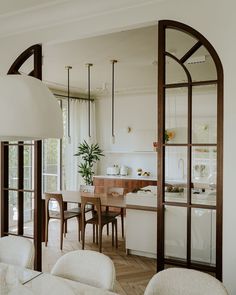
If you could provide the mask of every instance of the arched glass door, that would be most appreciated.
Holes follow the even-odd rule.
[[[223,70],[219,57],[210,43],[198,32],[186,25],[173,21],[166,20],[159,22],[158,84],[158,219],[157,262],[158,270],[163,269],[166,263],[215,272],[218,279],[222,279],[222,182],[223,160]]]

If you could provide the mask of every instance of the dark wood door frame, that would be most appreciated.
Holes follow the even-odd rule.
[[[159,21],[158,50],[158,149],[158,209],[157,232],[157,271],[163,270],[166,262],[184,266],[190,268],[194,268],[204,270],[214,271],[218,279],[222,280],[222,226],[223,204],[223,68],[219,56],[213,47],[205,37],[192,28],[179,22],[168,20]],[[217,85],[217,143],[212,145],[217,147],[217,185],[216,206],[210,206],[204,205],[203,207],[207,209],[216,209],[216,267],[205,266],[202,264],[191,263],[191,208],[199,208],[200,206],[191,203],[191,161],[192,157],[191,153],[193,145],[192,140],[192,86],[209,85],[212,84]],[[165,182],[165,150],[168,145],[165,141],[165,90],[168,88],[176,88],[179,87],[188,87],[188,139],[187,144],[176,144],[176,146],[186,146],[188,153],[188,179],[187,188],[188,192],[187,203],[183,205],[187,210],[187,249],[186,262],[182,262],[175,260],[167,261],[164,256],[164,230],[165,226],[164,219],[165,214],[164,211],[166,203],[164,198]],[[216,66],[217,80],[207,81],[192,82],[190,74],[183,63],[202,46],[204,46],[210,54]],[[166,51],[166,29],[172,29],[180,31],[192,36],[196,39],[196,44],[185,53],[183,57],[179,59],[167,52]],[[166,67],[165,65],[166,55],[172,58],[181,65],[187,76],[188,83],[166,84]],[[212,146],[209,143],[205,146]],[[200,145],[195,143],[195,146]]]
[[[17,189],[9,187],[9,146],[10,146],[9,142],[1,142],[1,181],[2,185],[1,190],[1,236],[7,235],[13,233],[9,233],[9,214],[8,210],[9,206],[9,191],[16,191],[18,195],[18,214],[17,235],[24,236],[24,192],[29,192],[34,194],[34,232],[33,237],[27,237],[34,239],[35,253],[35,257],[34,266],[35,270],[41,271],[42,265],[42,251],[41,247],[42,242],[41,235],[41,204],[42,168],[42,141],[35,141],[31,144],[22,142],[13,145],[18,146],[18,185]],[[36,44],[25,50],[15,61],[9,69],[8,74],[20,74],[20,68],[32,55],[34,59],[33,70],[28,75],[42,80],[42,47],[40,44]],[[27,145],[34,146],[34,186],[32,190],[24,189],[24,146]]]

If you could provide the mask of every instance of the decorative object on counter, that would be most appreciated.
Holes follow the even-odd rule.
[[[107,170],[107,175],[119,175],[120,171],[119,166],[114,164],[112,167],[108,167]]]
[[[172,130],[170,130],[166,129],[165,132],[165,141],[166,143],[171,140],[175,137],[175,132]]]
[[[147,192],[151,193],[152,191],[149,189],[140,188],[136,188],[132,190],[132,193],[143,192],[147,193]]]
[[[123,165],[122,167],[121,165],[120,171],[120,175],[125,176],[129,175],[128,174],[128,167]]]
[[[168,185],[165,189],[166,192],[175,193],[183,193],[184,191],[184,189],[185,188],[176,186]]]
[[[143,169],[139,168],[137,170],[137,175],[140,176],[142,175],[142,170]]]
[[[82,160],[79,164],[79,168],[78,172],[82,177],[83,178],[86,185],[92,185],[94,172],[93,167],[96,162],[99,161],[101,156],[104,156],[103,151],[99,146],[96,142],[96,144],[92,144],[90,145],[84,140],[78,147],[78,152],[73,156],[78,156],[82,158]]]
[[[150,172],[146,171],[142,172],[142,175],[141,176],[147,177],[145,176],[150,176]]]

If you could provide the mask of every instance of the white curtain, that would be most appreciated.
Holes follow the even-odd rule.
[[[71,100],[70,105],[70,141],[67,136],[65,143],[64,157],[65,161],[65,178],[64,182],[66,190],[78,190],[80,185],[80,184],[84,184],[83,180],[78,172],[78,166],[79,160],[77,156],[74,156],[78,149],[78,145],[85,140],[89,143],[92,143],[96,142],[95,117],[95,103],[91,102],[90,106],[91,114],[90,118],[91,126],[91,137],[89,137],[88,132],[88,102],[83,100]]]

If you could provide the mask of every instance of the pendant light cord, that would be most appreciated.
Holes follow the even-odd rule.
[[[67,126],[68,124],[67,129],[67,133],[69,141],[70,141],[70,71],[72,68],[71,66],[67,66],[65,67],[67,70]]]
[[[114,139],[115,135],[114,127],[114,122],[115,112],[114,114],[115,106],[114,96],[115,92],[114,90],[115,76],[114,70],[115,66],[114,68],[115,63],[117,63],[117,60],[111,60],[112,66],[112,87],[111,92],[112,96],[111,107],[112,108],[111,111],[112,112],[111,117],[112,136]]]
[[[90,69],[93,65],[94,64],[88,63],[86,65],[88,68],[88,136],[91,137],[91,74]]]

